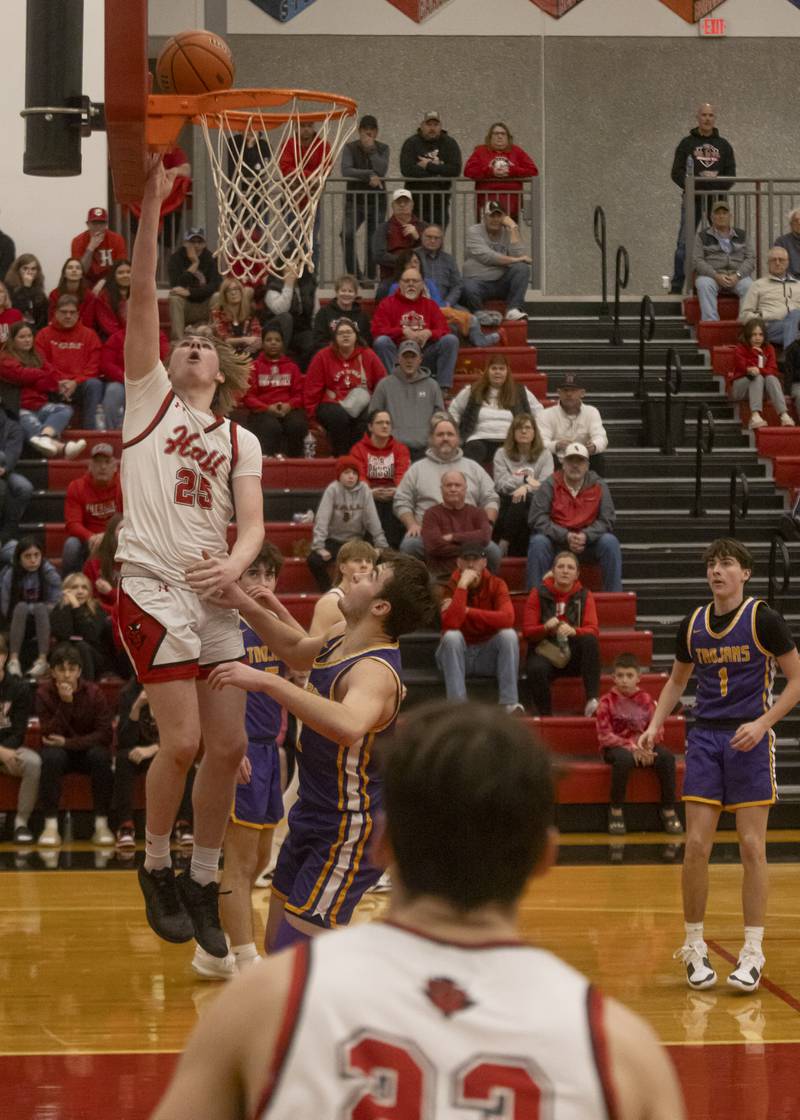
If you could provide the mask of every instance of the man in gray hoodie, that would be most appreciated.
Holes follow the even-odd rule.
[[[499,511],[499,499],[488,474],[481,465],[463,455],[457,430],[451,418],[445,414],[436,414],[431,418],[428,448],[425,457],[413,463],[402,479],[395,493],[393,509],[406,531],[400,546],[402,551],[424,559],[424,549],[421,536],[422,520],[427,509],[441,502],[441,481],[443,476],[453,470],[460,472],[466,480],[466,502],[483,509],[493,526]],[[501,554],[496,543],[490,542],[486,549],[489,569],[496,574],[500,566]]]
[[[441,388],[428,369],[422,365],[422,352],[417,342],[407,339],[399,345],[397,362],[390,376],[383,378],[376,386],[369,405],[369,411],[382,410],[388,411],[392,419],[394,438],[408,447],[413,461],[421,458],[427,449],[430,419],[435,413],[445,411]]]

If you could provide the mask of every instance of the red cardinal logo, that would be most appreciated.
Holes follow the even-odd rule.
[[[445,977],[436,977],[430,979],[425,990],[425,994],[434,1005],[444,1016],[448,1018],[457,1012],[465,1010],[472,1006],[474,1002],[463,989],[450,979]]]
[[[137,622],[133,622],[126,625],[127,639],[132,647],[136,649],[141,648],[144,642],[144,635],[142,632],[141,623]]]

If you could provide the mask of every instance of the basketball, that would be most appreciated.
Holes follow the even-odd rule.
[[[182,32],[170,38],[158,58],[156,65],[156,81],[160,92],[172,94],[197,94],[230,88],[234,80],[235,67],[230,49],[223,39],[208,31],[200,29]]]

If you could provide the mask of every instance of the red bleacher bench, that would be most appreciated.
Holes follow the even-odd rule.
[[[756,431],[756,444],[759,455],[768,458],[775,458],[779,456],[790,456],[800,455],[800,427],[767,426]]]
[[[60,810],[88,811],[93,808],[90,776],[82,774],[71,773],[64,775],[60,803]],[[16,807],[19,790],[19,780],[0,774],[0,812],[12,812]],[[145,775],[139,775],[135,781],[133,807],[142,810],[145,806]]]
[[[596,719],[579,716],[562,716],[560,717],[532,717],[528,719],[529,726],[552,751],[562,756],[579,757],[587,757],[599,753]],[[683,716],[672,716],[667,718],[664,725],[664,745],[675,754],[683,754],[685,750],[686,734],[685,720]]]
[[[316,457],[312,459],[264,459],[262,467],[262,487],[269,489],[287,489],[291,490],[322,489],[335,479],[336,458],[330,457]]]
[[[697,346],[701,349],[712,351],[716,347],[726,345],[734,345],[739,337],[740,329],[738,322],[734,320],[721,319],[720,321],[700,321],[697,325],[696,334]]]
[[[633,628],[636,623],[637,600],[635,592],[610,592],[594,591],[593,594],[597,611],[600,628]],[[522,629],[524,609],[528,596],[525,592],[514,592],[511,597],[515,612],[515,628]]]
[[[575,714],[584,710],[586,699],[582,680],[577,677],[554,677],[552,684],[551,694],[554,711],[558,714]],[[666,673],[644,672],[640,679],[640,687],[646,691],[657,701],[668,678]],[[604,673],[601,677],[600,695],[603,695],[613,687],[613,676]]]
[[[719,294],[717,302],[718,311],[721,320],[738,320],[739,301],[737,296]],[[683,314],[688,325],[695,326],[700,322],[700,306],[698,297],[690,296],[683,299]]]
[[[122,449],[122,435],[121,430],[101,430],[67,429],[62,438],[68,440],[84,439],[88,442],[84,458],[88,458],[93,447],[99,443],[110,444],[118,458]]]
[[[729,344],[727,345],[715,345],[712,350],[712,368],[715,373],[729,377],[733,374],[734,370],[735,345]]]
[[[461,347],[458,354],[456,373],[466,372],[473,376],[476,372],[480,374],[484,369],[493,356],[501,356],[505,358],[515,377],[522,374],[528,374],[537,372],[537,352],[535,347],[527,345],[515,346],[510,345],[484,348]]]
[[[773,459],[773,473],[775,486],[792,490],[800,485],[800,454],[792,456],[778,456]]]
[[[580,760],[568,767],[557,784],[557,803],[562,804],[608,804],[610,796],[611,767],[602,761]],[[660,783],[654,768],[635,768],[630,775],[626,792],[626,802],[659,803],[661,799]],[[681,797],[685,763],[680,757],[676,762],[676,797]]]

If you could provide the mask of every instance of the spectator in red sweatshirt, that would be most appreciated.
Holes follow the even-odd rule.
[[[347,454],[365,432],[370,398],[375,387],[386,375],[385,370],[374,352],[363,344],[352,321],[342,318],[337,322],[331,344],[316,353],[309,364],[304,383],[304,404],[310,422],[316,420],[326,429],[333,454],[338,457]]]
[[[597,710],[600,680],[599,626],[594,596],[580,584],[578,559],[571,551],[561,551],[555,557],[551,571],[545,575],[540,585],[532,590],[526,603],[523,618],[523,635],[528,641],[526,676],[531,700],[539,716],[548,716],[552,714],[551,683],[553,675],[582,676],[586,695],[585,716],[592,716]]]
[[[57,286],[49,294],[48,301],[49,321],[53,319],[58,301],[61,295],[68,294],[73,295],[78,299],[80,321],[85,325],[94,329],[95,324],[96,299],[91,286],[86,279],[80,260],[71,256],[64,263],[61,270]]]
[[[736,346],[734,354],[734,370],[727,376],[732,400],[737,401],[747,399],[751,414],[749,426],[752,430],[768,424],[762,414],[765,391],[783,426],[794,426],[794,421],[787,411],[786,400],[781,382],[775,349],[767,340],[767,329],[764,320],[756,316],[747,321],[742,327],[740,340]]]
[[[99,371],[105,385],[103,400],[106,429],[117,430],[121,428],[124,415],[125,398],[124,383],[124,347],[126,332],[126,324],[111,335],[101,347]],[[159,331],[159,353],[161,361],[166,364],[170,349],[169,341],[164,331]]]
[[[94,303],[94,327],[102,341],[125,326],[127,318],[127,308],[130,291],[131,265],[126,257],[114,262]]]
[[[295,362],[285,356],[283,335],[277,326],[268,327],[263,331],[261,352],[252,364],[249,384],[239,406],[248,411],[244,424],[259,440],[264,455],[272,457],[284,452],[294,459],[304,455],[303,442],[308,431],[308,423],[303,404],[303,375]]]
[[[116,260],[128,257],[127,247],[124,238],[119,234],[109,230],[107,211],[101,207],[92,207],[87,213],[86,230],[72,239],[70,252],[72,257],[80,260],[87,280],[93,286],[106,276]]]
[[[451,571],[465,544],[477,545],[489,555],[488,547],[492,534],[492,525],[484,509],[466,502],[467,490],[466,478],[461,471],[455,469],[442,475],[441,484],[442,501],[428,508],[423,515],[421,534],[426,562],[430,570],[435,574]]]
[[[442,637],[436,652],[436,662],[444,678],[447,698],[451,700],[466,700],[466,676],[497,677],[499,702],[509,713],[523,712],[518,696],[519,644],[514,626],[514,611],[506,582],[487,571],[487,549],[480,543],[466,542],[461,547],[456,570],[447,586],[441,606]]]
[[[42,357],[56,368],[60,376],[59,389],[61,398],[81,410],[83,428],[96,429],[96,410],[104,396],[104,382],[98,377],[101,343],[96,332],[79,321],[79,310],[77,298],[69,293],[58,298],[53,322],[36,335],[35,345]]]
[[[498,121],[491,125],[483,144],[476,147],[466,162],[463,172],[464,176],[476,180],[477,204],[477,220],[480,221],[487,201],[497,201],[503,209],[516,222],[518,218],[524,180],[538,175],[538,168],[529,155],[520,147],[513,144],[513,137],[506,123]]]
[[[608,830],[611,835],[623,835],[626,831],[623,808],[629,774],[636,767],[655,767],[661,787],[661,802],[660,813],[664,829],[669,834],[679,834],[683,829],[675,811],[675,758],[671,751],[658,742],[652,750],[638,747],[639,737],[648,726],[655,710],[655,701],[640,685],[641,671],[636,657],[628,652],[617,656],[613,664],[614,687],[600,699],[596,714],[598,744],[604,760],[612,767]]]
[[[410,465],[410,452],[406,446],[394,438],[392,417],[388,411],[377,409],[368,413],[367,432],[352,448],[350,453],[360,465],[362,478],[370,486],[381,523],[391,548],[398,549],[405,530],[393,511],[392,505],[397,486]]]
[[[66,539],[62,556],[62,576],[80,570],[90,551],[94,551],[100,543],[109,520],[114,514],[122,512],[122,496],[116,460],[112,446],[107,443],[98,443],[92,448],[87,472],[70,483],[66,491],[65,504]]]
[[[424,284],[418,268],[408,266],[399,277],[399,291],[381,301],[376,308],[371,327],[375,350],[390,374],[397,364],[399,344],[406,339],[416,341],[421,348],[426,365],[430,368],[443,391],[452,387],[459,346],[458,338],[452,334],[448,323],[437,304],[423,294]]]

